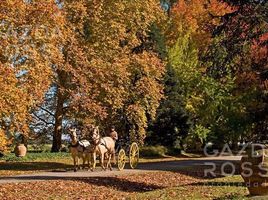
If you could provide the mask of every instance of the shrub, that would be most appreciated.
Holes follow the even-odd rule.
[[[143,157],[161,157],[165,156],[168,151],[168,149],[166,147],[162,146],[145,146],[140,149],[140,155]]]
[[[200,125],[196,125],[193,129],[190,130],[189,134],[186,138],[184,142],[185,143],[184,148],[185,150],[192,151],[202,151],[202,145],[203,145],[205,140],[209,134],[210,133],[210,129],[204,127]]]
[[[172,156],[179,156],[181,153],[181,149],[173,147],[172,147],[168,148],[168,150],[167,155]]]
[[[46,152],[50,152],[51,148],[51,144],[35,144],[33,143],[27,146],[28,153],[29,152],[35,153]]]

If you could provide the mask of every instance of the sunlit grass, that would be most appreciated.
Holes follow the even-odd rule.
[[[176,187],[168,188],[161,190],[157,190],[150,192],[142,193],[133,196],[133,199],[159,199],[172,200],[176,199],[181,200],[198,200],[196,199],[205,200],[213,199],[218,200],[235,200],[250,199],[249,194],[247,188],[243,186],[243,179],[239,176],[231,176],[233,177],[215,178],[217,179],[205,180],[200,183],[180,186]]]

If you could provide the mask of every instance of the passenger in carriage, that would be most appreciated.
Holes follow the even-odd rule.
[[[116,131],[115,132],[115,128],[113,125],[111,128],[110,137],[116,142],[118,139],[118,135]]]
[[[115,130],[115,126],[111,126],[111,131],[109,135],[114,141],[115,143],[115,150],[114,148],[115,152],[113,154],[113,163],[115,164],[116,163],[115,158],[115,153],[118,147],[118,143],[117,142],[118,138],[118,134]]]

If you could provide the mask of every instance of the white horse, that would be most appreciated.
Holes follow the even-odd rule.
[[[79,160],[82,159],[83,163],[82,167],[85,168],[85,164],[87,161],[88,169],[92,169],[92,154],[94,150],[92,147],[94,147],[86,140],[78,141],[77,136],[76,130],[75,128],[71,128],[69,129],[70,133],[71,141],[70,149],[71,155],[73,159],[74,163],[74,171],[76,172],[79,167]]]
[[[100,157],[100,164],[103,170],[105,170],[109,167],[111,171],[112,170],[111,159],[113,155],[113,160],[115,164],[115,141],[110,137],[101,137],[100,135],[98,126],[93,128],[92,139],[93,142],[95,146],[95,149],[93,155],[93,169],[95,168],[96,164],[96,155],[97,153]],[[105,158],[107,158],[107,163],[105,167],[104,162]]]

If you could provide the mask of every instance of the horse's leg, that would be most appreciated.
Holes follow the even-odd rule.
[[[95,150],[92,154],[91,161],[91,171],[93,171],[96,167],[96,153]]]
[[[105,170],[104,162],[104,158],[105,156],[103,152],[101,152],[100,157],[100,163],[103,170]]]
[[[105,168],[107,169],[109,167],[110,155],[108,151],[105,153],[106,164],[105,162]]]
[[[93,169],[94,162],[93,158],[94,160],[93,155],[95,153],[91,153],[90,151],[89,156],[89,160],[90,164],[89,168],[92,172]]]
[[[80,163],[79,159],[80,160],[79,156],[77,155],[76,159],[77,157],[77,169],[80,170],[80,166],[79,161]]]
[[[74,166],[74,172],[78,171],[77,170],[77,156],[73,156]]]
[[[106,168],[110,168],[108,169],[112,170],[111,161],[111,153],[108,153],[108,157],[107,164]]]
[[[88,151],[85,155],[86,158],[88,171],[90,170],[90,153]]]
[[[89,159],[90,155],[88,151],[86,154],[86,157],[88,172],[90,168],[89,161],[90,157]]]
[[[85,169],[86,155],[87,154],[82,153],[82,157],[81,155],[83,163],[82,165],[82,169]]]
[[[77,159],[78,157],[77,161],[78,169],[82,169],[83,167],[84,162],[83,155],[84,154],[79,153],[78,154]],[[81,161],[82,158],[82,163]]]
[[[106,171],[107,163],[107,153],[104,153],[103,158],[104,156],[103,163],[104,168]]]

